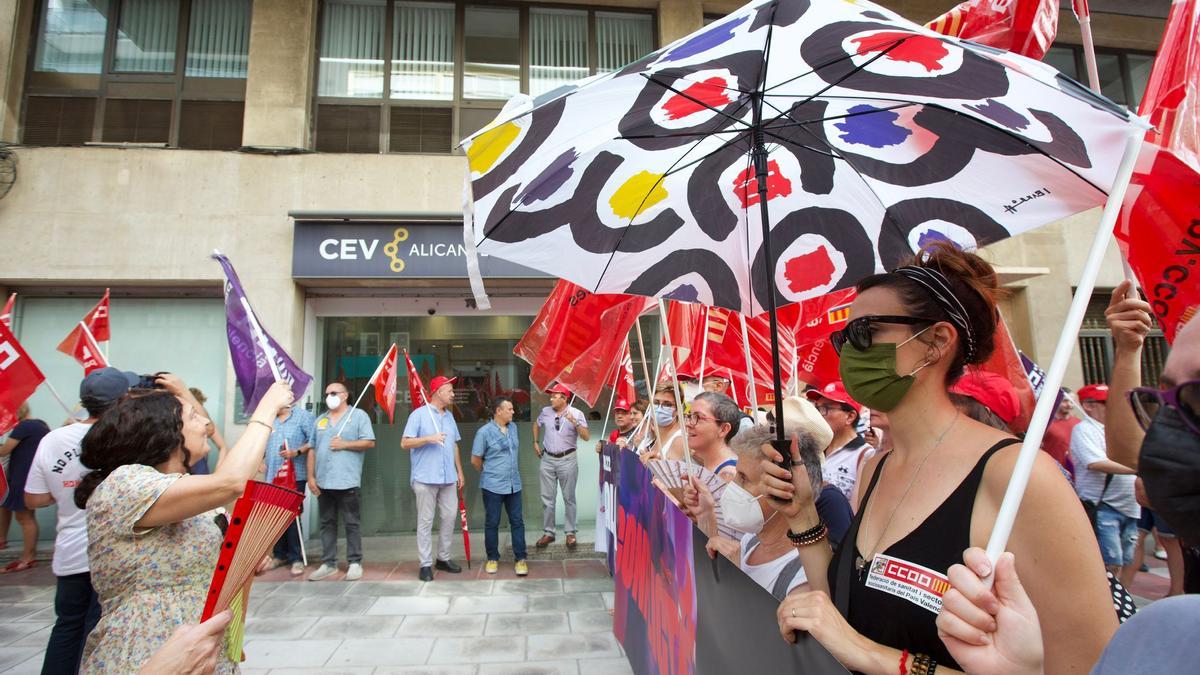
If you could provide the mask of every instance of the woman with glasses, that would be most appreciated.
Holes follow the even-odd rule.
[[[208,453],[208,419],[180,379],[164,373],[157,380],[164,389],[134,390],[107,410],[82,441],[80,460],[89,470],[73,493],[77,507],[87,510],[88,554],[91,576],[104,613],[86,643],[82,667],[84,673],[135,673],[168,639],[176,627],[196,622],[202,613],[221,544],[224,518],[216,510],[235,501],[258,471],[278,411],[293,403],[291,388],[277,382],[264,394],[244,431],[210,475],[188,475],[189,466]],[[237,665],[222,650],[215,672],[237,672]]]
[[[970,364],[982,363],[993,353],[998,286],[995,271],[981,258],[944,242],[924,247],[911,264],[862,280],[845,329],[830,336],[841,356],[840,375],[850,395],[860,404],[887,414],[893,451],[866,462],[863,477],[869,478],[848,533],[834,555],[823,538],[809,534],[823,528],[814,506],[809,481],[794,455],[791,471],[764,461],[768,494],[791,502],[783,508],[814,590],[789,594],[777,613],[781,633],[790,640],[797,629],[810,632],[851,671],[876,674],[954,672],[960,668],[939,638],[935,621],[941,608],[947,572],[968,547],[986,545],[1016,461],[1020,445],[1012,436],[959,414],[946,391]],[[1043,625],[1047,673],[1087,672],[1117,627],[1103,562],[1078,498],[1047,456],[1038,456],[1009,544]],[[769,459],[783,461],[777,452],[767,449]]]
[[[730,443],[739,430],[740,412],[735,402],[727,395],[705,391],[697,395],[693,400],[690,411],[685,417],[689,448],[695,461],[726,481],[734,480],[736,473],[737,456],[730,447]]]

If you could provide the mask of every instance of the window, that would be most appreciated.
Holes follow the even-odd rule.
[[[251,0],[42,0],[38,17],[34,58],[27,86],[22,142],[32,145],[82,145],[88,143],[146,143],[185,148],[228,150],[240,148],[249,41]]]
[[[1098,74],[1103,95],[1120,104],[1136,110],[1145,92],[1154,55],[1150,53],[1097,49],[1096,57]],[[1069,77],[1087,85],[1089,80],[1081,46],[1055,44],[1046,54],[1044,61]]]
[[[321,152],[400,152],[449,153],[464,138],[490,122],[509,98],[520,92],[538,96],[594,74],[613,71],[653,51],[655,25],[652,13],[495,4],[466,0],[324,0],[320,23],[314,146]]]

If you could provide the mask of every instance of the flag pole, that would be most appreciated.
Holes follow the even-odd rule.
[[[758,402],[752,362],[750,344],[749,345],[750,338],[745,315],[739,312],[738,314],[742,331],[744,357],[746,364],[748,387],[747,395],[751,403],[752,415],[757,413],[758,409]]]
[[[99,343],[95,338],[90,329],[85,321],[80,321],[79,324],[82,328],[93,345],[95,345],[99,350],[100,346]],[[100,355],[104,358],[106,368],[107,367],[113,367],[106,353]]]
[[[53,397],[67,413],[68,417],[74,417],[74,411],[66,405],[66,404],[54,387],[48,378],[43,380],[42,383],[46,385]]]
[[[658,436],[658,428],[653,409],[655,381],[650,377],[647,358],[644,347],[644,341],[639,317],[635,322],[638,340],[638,345],[647,391],[649,410],[650,423],[654,429],[656,439]]]
[[[663,331],[667,347],[667,362],[672,381],[674,392],[677,397],[682,397],[682,392],[680,391],[669,326],[667,318],[666,303],[665,299],[659,298],[659,308]],[[693,462],[687,437],[684,413],[685,402],[677,398],[676,412],[681,431],[680,436],[683,442],[685,453],[685,457],[689,465]],[[663,458],[666,459],[667,448],[663,448]]]
[[[307,567],[307,561],[306,548],[304,543],[303,530],[301,522],[302,515],[298,513],[294,521],[297,528],[298,539],[301,550],[303,566]],[[286,451],[291,451],[285,434],[283,441],[283,446]],[[294,462],[292,457],[285,460],[292,463],[292,470],[294,473]]]
[[[374,385],[376,379],[381,372],[387,360],[387,354],[386,352],[376,369],[366,385],[362,389],[352,408],[356,410],[364,395],[367,387]],[[334,437],[339,437],[341,432],[349,420],[349,414],[341,421]],[[389,346],[388,354],[392,350]]]
[[[243,294],[240,300],[255,337],[264,353],[268,362],[269,367],[276,382],[283,382],[284,380],[275,357],[275,353],[267,341],[254,313],[250,306],[246,297]]]
[[[615,402],[617,384],[624,366],[622,359],[617,365],[615,369],[616,375],[613,379],[609,405],[606,411],[601,434],[599,440],[603,443],[607,430],[607,425],[609,421],[612,408]]]
[[[1121,161],[1101,217],[1100,225],[1095,235],[1046,376],[1041,395],[1038,399],[1028,432],[1024,439],[987,546],[987,553],[993,564],[1005,549],[1046,429],[1052,414],[1057,392],[1061,386],[1069,360],[1076,346],[1076,341],[1082,321],[1093,292],[1098,274],[1111,239],[1145,134],[1145,129],[1140,125],[1130,132]]]
[[[701,327],[702,333],[702,343],[700,359],[699,371],[697,379],[701,389],[703,390],[703,384],[705,372],[708,337],[709,317],[709,307],[703,306],[703,315]]]
[[[105,297],[110,299],[107,306],[108,320],[111,321],[111,307],[110,288],[106,288]],[[109,361],[109,347],[111,340],[105,340],[103,347],[105,360]]]

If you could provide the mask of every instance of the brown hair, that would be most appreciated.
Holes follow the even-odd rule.
[[[999,319],[996,303],[1002,293],[994,267],[977,254],[964,251],[951,242],[939,241],[925,245],[906,265],[937,270],[946,278],[954,295],[966,310],[966,320],[974,340],[975,349],[968,359],[966,338],[961,328],[951,320],[947,311],[927,290],[914,280],[894,272],[873,275],[859,282],[856,289],[860,292],[877,287],[893,289],[913,316],[934,318],[951,323],[960,333],[956,352],[946,376],[946,385],[952,384],[963,374],[965,365],[984,363],[994,351],[994,335]]]

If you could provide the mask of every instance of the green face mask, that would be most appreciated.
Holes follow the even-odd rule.
[[[921,334],[923,330],[900,344],[891,343],[873,344],[864,351],[847,342],[843,347],[840,356],[839,372],[847,392],[857,402],[871,409],[887,413],[897,406],[915,382],[915,373],[928,364],[922,365],[906,376],[896,373],[897,349]]]

